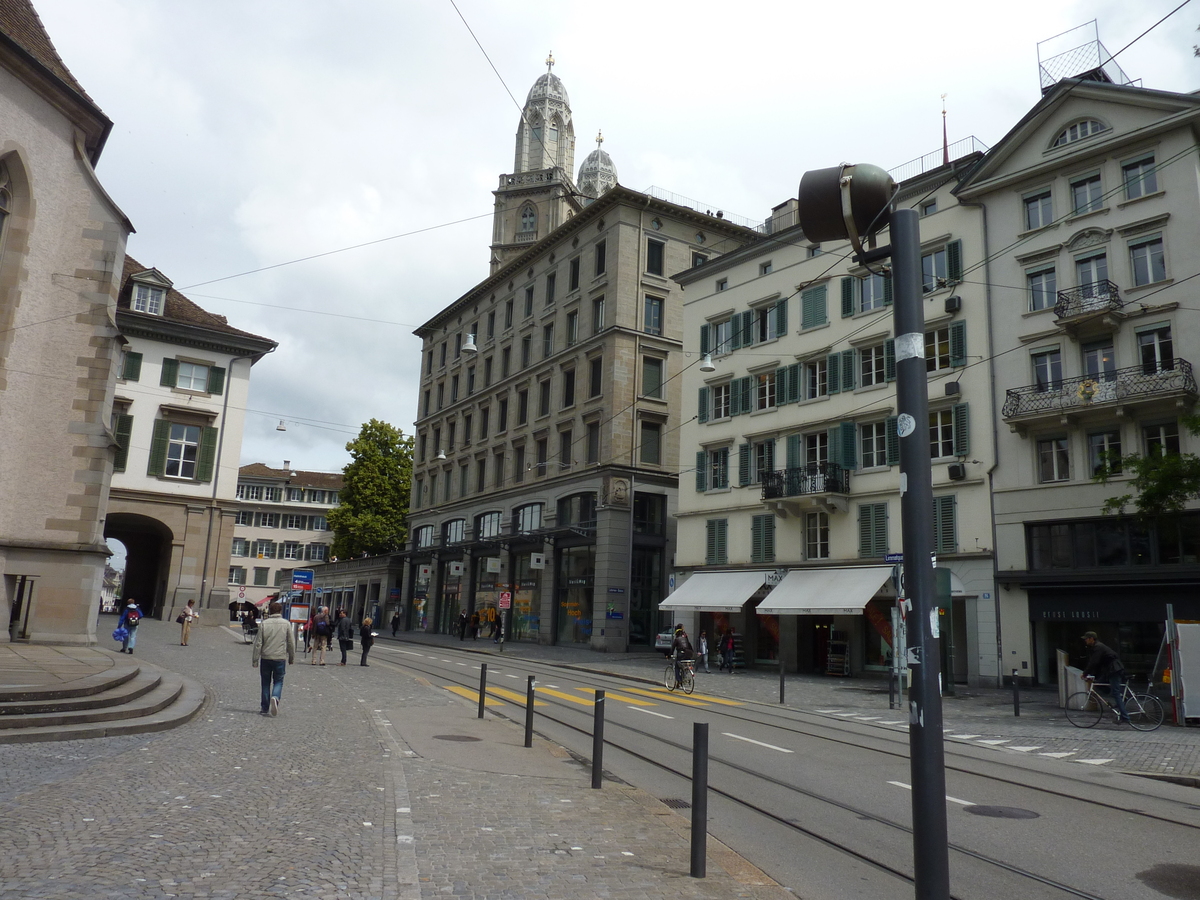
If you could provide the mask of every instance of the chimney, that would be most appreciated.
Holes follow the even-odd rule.
[[[290,460],[284,460],[283,463],[283,468],[286,469],[290,469]]]

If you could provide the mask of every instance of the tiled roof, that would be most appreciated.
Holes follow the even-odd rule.
[[[0,31],[15,42],[38,62],[66,84],[95,106],[95,104],[67,68],[55,49],[37,13],[29,0],[0,0]]]
[[[339,473],[329,473],[305,471],[294,469],[276,469],[261,463],[253,463],[239,467],[239,476],[289,479],[293,485],[326,490],[340,490],[343,486],[343,475]]]
[[[126,254],[117,306],[132,315],[144,316],[148,319],[161,319],[194,325],[229,334],[269,341],[270,339],[234,328],[228,324],[226,317],[208,312],[173,288],[167,290],[163,313],[159,316],[135,312],[130,308],[132,291],[130,280],[132,276],[151,271],[150,267],[145,266]]]

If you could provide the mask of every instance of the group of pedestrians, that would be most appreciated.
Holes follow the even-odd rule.
[[[687,659],[695,659],[698,667],[702,665],[706,674],[711,674],[709,663],[711,650],[706,630],[700,630],[695,649],[683,625],[678,623],[675,627],[670,653],[676,664],[676,677],[679,677],[679,661]],[[734,661],[735,641],[732,629],[725,629],[719,637],[716,648],[720,654],[718,672],[727,667],[731,675],[734,670]]]
[[[340,666],[347,665],[348,654],[354,647],[354,627],[345,609],[339,609],[331,616],[329,608],[322,606],[317,608],[304,627],[306,643],[311,654],[310,665],[325,666],[326,651],[331,648],[332,640],[336,637],[341,655]],[[360,666],[368,666],[367,656],[374,643],[373,619],[365,616],[359,627],[359,639],[361,650]]]
[[[464,608],[458,615],[456,627],[460,640],[464,640],[469,630],[473,640],[477,640],[482,634],[484,626],[483,619],[478,611],[469,615]],[[489,632],[488,636],[492,639],[493,643],[499,643],[503,627],[500,618],[496,617],[488,622]]]

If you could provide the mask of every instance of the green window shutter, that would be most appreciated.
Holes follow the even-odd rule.
[[[873,556],[873,506],[869,504],[860,504],[858,509],[859,541],[859,557],[866,558]]]
[[[800,389],[801,366],[798,362],[787,366],[788,374],[788,403],[794,403],[799,402],[801,394]]]
[[[168,447],[171,423],[167,420],[159,419],[155,421],[153,429],[147,474],[153,476],[160,476],[164,474]]]
[[[885,556],[888,551],[887,503],[874,504],[875,508],[873,527],[873,556],[880,557]]]
[[[710,406],[709,399],[710,389],[707,387],[701,387],[698,392],[698,420],[701,424],[707,422],[709,418],[709,410]]]
[[[198,454],[197,471],[197,482],[212,482],[219,432],[217,428],[205,427],[202,431],[201,440]]]
[[[893,302],[893,280],[889,271],[883,278],[883,300],[885,305],[891,305]]]
[[[840,362],[841,353],[834,353],[827,356],[827,393],[831,395],[839,393],[841,389],[840,380],[841,369]]]
[[[710,324],[703,324],[700,329],[700,353],[703,354],[710,352]]]
[[[966,342],[966,321],[957,321],[952,323],[949,328],[950,358],[951,367],[965,366],[967,353]]]
[[[774,471],[775,465],[775,459],[774,455],[775,451],[775,439],[769,439],[765,445],[765,460],[769,471]],[[760,474],[760,481],[761,479],[761,472]]]
[[[215,395],[221,395],[224,389],[226,370],[220,367],[209,367],[207,383],[207,393]]]
[[[842,459],[835,460],[849,470],[857,469],[857,425],[852,421],[840,422]]]
[[[961,282],[963,278],[962,240],[955,240],[950,242],[946,245],[947,263],[947,271],[948,281],[952,283]]]
[[[727,349],[731,351],[741,348],[740,315],[735,313],[730,320],[730,335]]]
[[[885,382],[893,382],[896,378],[896,360],[895,343],[894,339],[887,339],[884,344],[885,356]]]
[[[722,448],[719,452],[718,460],[719,468],[714,480],[713,487],[718,488],[729,488],[729,448]]]
[[[751,482],[751,445],[748,443],[742,443],[739,447],[739,486],[748,486]]]
[[[897,420],[897,416],[889,416],[885,421],[885,426],[886,464],[893,465],[899,464],[899,459],[900,453]]]
[[[741,407],[741,414],[748,414],[754,410],[752,394],[753,386],[753,378],[750,376],[746,376],[740,379]]]
[[[173,388],[176,386],[178,373],[178,361],[175,359],[163,359],[160,380],[161,385]]]
[[[935,553],[953,553],[957,551],[956,519],[956,499],[954,495],[933,498],[934,511]]]
[[[717,519],[716,562],[724,565],[727,561],[727,537],[728,519]]]
[[[802,292],[801,299],[802,328],[809,328],[824,324],[827,320],[826,308],[827,304],[827,285],[819,285]]]
[[[741,406],[740,379],[733,379],[729,385],[729,413],[731,417],[740,415],[742,411]]]
[[[852,349],[841,352],[841,388],[843,392],[853,391],[856,385],[856,351]]]
[[[716,548],[717,542],[717,520],[707,520],[706,525],[706,564],[711,565],[716,564],[717,560],[717,552]]]
[[[854,283],[855,279],[851,276],[846,276],[841,279],[841,313],[842,317],[848,317],[853,316],[855,311],[854,294]]]
[[[788,298],[783,298],[775,305],[775,336],[780,337],[785,336],[788,331]]]
[[[953,452],[955,456],[964,457],[970,454],[969,415],[969,403],[959,403],[952,407]]]
[[[787,435],[786,452],[786,467],[790,469],[800,468],[801,464],[802,456],[801,435],[797,434]]]
[[[775,401],[777,407],[790,402],[787,397],[788,372],[786,366],[777,367],[775,374],[776,384],[776,396]]]
[[[741,314],[742,324],[742,346],[747,347],[754,344],[754,312],[751,310],[746,310]]]
[[[113,468],[114,472],[124,472],[126,469],[132,429],[133,417],[127,414],[120,414],[115,417],[114,428],[114,433],[118,447],[114,454]]]
[[[752,534],[751,561],[757,563],[763,562],[763,522],[764,516],[757,515],[752,517]]]
[[[121,376],[124,380],[135,382],[139,381],[143,357],[142,353],[129,352],[124,355],[124,362]]]
[[[703,492],[707,490],[707,473],[708,456],[707,452],[702,450],[697,452],[696,457],[696,492]]]
[[[772,513],[764,516],[763,533],[763,538],[764,562],[774,562],[775,558],[775,517]]]
[[[827,430],[827,461],[834,463],[840,464],[843,456],[842,443],[843,430],[836,425]]]

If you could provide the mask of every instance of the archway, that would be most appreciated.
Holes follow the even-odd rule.
[[[104,537],[118,539],[125,547],[127,552],[120,600],[136,599],[147,615],[161,616],[167,588],[172,550],[173,534],[167,526],[154,518],[128,513],[111,513],[106,519]]]

